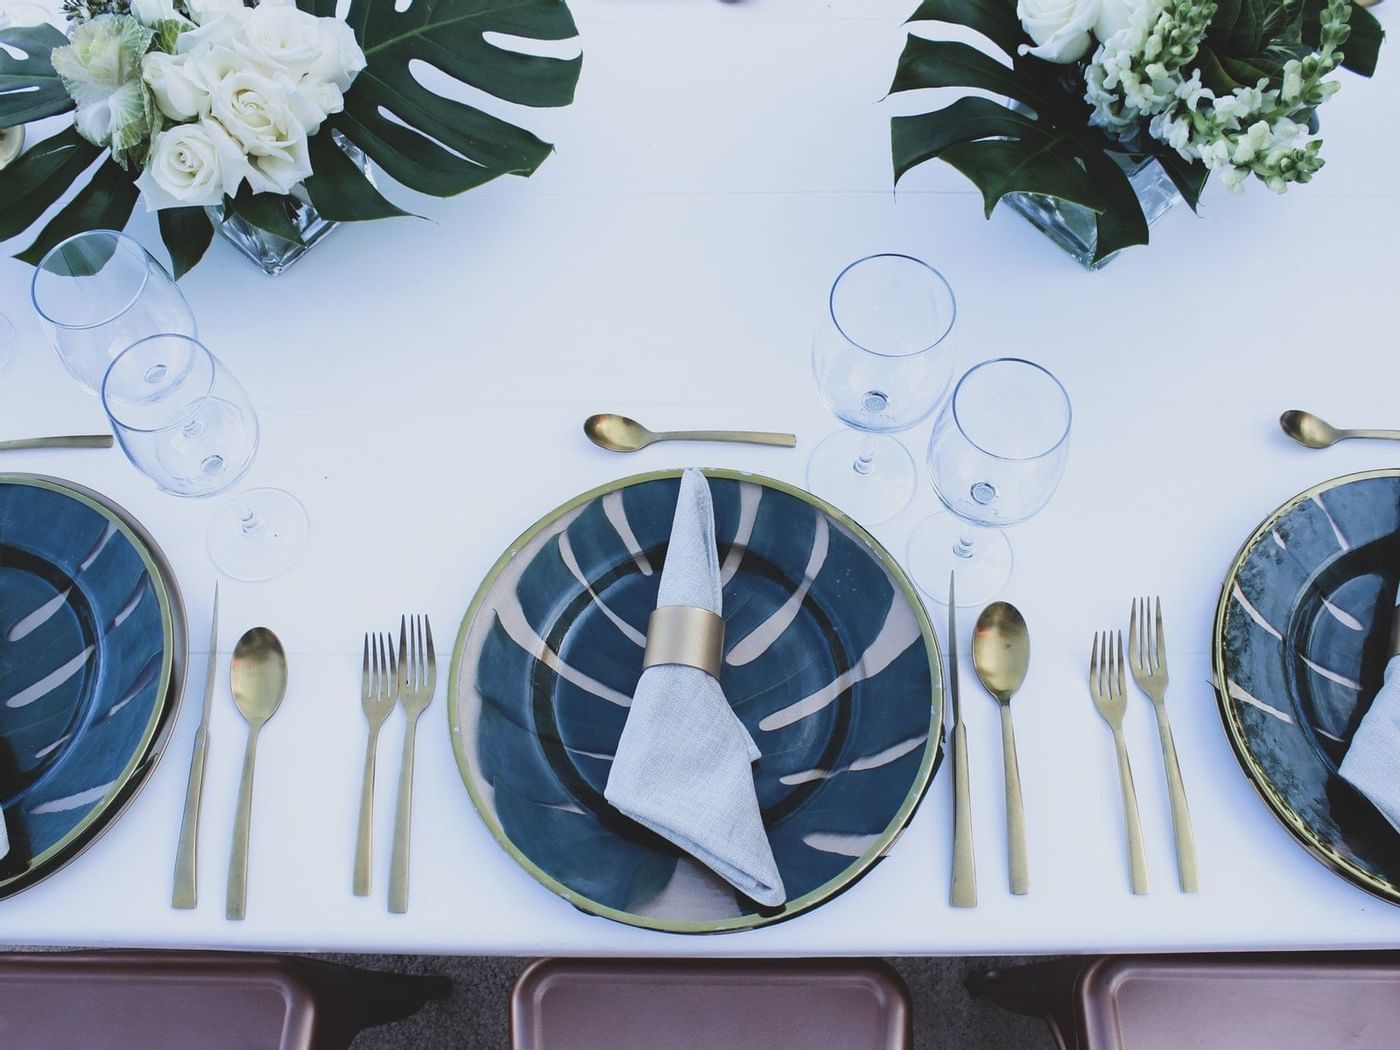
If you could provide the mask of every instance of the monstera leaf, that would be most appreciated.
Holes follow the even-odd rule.
[[[1128,245],[1148,243],[1148,226],[1126,173],[1113,156],[1137,156],[1088,125],[1089,108],[1078,92],[1067,89],[1058,77],[1067,69],[1017,54],[1019,45],[1032,45],[1016,18],[1014,5],[1003,0],[924,0],[911,19],[967,26],[979,32],[1006,55],[1005,63],[966,43],[927,39],[911,34],[899,62],[891,91],[952,87],[978,89],[1011,101],[1010,105],[979,97],[962,98],[934,112],[892,119],[892,147],[896,181],[915,166],[933,158],[944,160],[972,180],[983,194],[987,216],[1006,194],[1020,192],[1049,195],[1087,208],[1096,215],[1096,261]],[[1205,180],[1204,169],[1165,157],[1149,145],[1193,209]]]
[[[325,123],[309,144],[315,173],[304,183],[308,198],[328,220],[357,221],[408,214],[385,198],[344,149],[357,146],[398,182],[411,189],[441,198],[458,194],[504,174],[528,176],[547,158],[553,146],[490,109],[563,106],[572,101],[582,58],[540,55],[541,46],[571,40],[578,32],[564,0],[414,0],[402,11],[390,0],[352,0],[346,15],[368,60],[346,96],[344,111]],[[18,60],[0,48],[0,128],[71,110],[72,102],[53,71],[48,54],[67,40],[52,27],[0,30],[0,41],[24,54]],[[84,171],[101,152],[76,146],[69,135],[28,164],[21,162],[0,173],[0,233],[14,237],[54,204],[83,174],[72,169],[85,157]],[[97,178],[19,256],[33,263],[61,238],[99,223],[118,228],[126,223],[137,196],[120,188],[106,163],[96,169]],[[213,225],[203,207],[163,210],[159,226],[178,277],[198,262],[212,239]],[[294,239],[286,197],[246,193],[225,202],[225,211],[275,236]],[[440,75],[486,98],[481,104],[448,98],[419,80],[423,70]],[[335,16],[336,0],[298,0],[300,7],[319,17]],[[64,178],[36,179],[36,173],[61,165]]]

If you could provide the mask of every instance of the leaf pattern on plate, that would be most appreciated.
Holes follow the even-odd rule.
[[[789,897],[786,908],[762,912],[664,841],[611,809],[602,793],[641,667],[646,626],[655,602],[679,486],[678,474],[630,479],[546,519],[513,547],[514,554],[484,586],[463,627],[454,674],[451,716],[465,778],[489,827],[531,870],[577,906],[641,925],[690,930],[740,928],[788,917],[834,895],[868,869],[897,834],[931,776],[940,745],[941,697],[936,645],[921,609],[883,550],[802,494],[762,479],[711,472],[726,624],[724,692],[764,755],[754,768],[759,801]]]

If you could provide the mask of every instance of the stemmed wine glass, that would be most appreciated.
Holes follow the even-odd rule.
[[[120,352],[110,364],[101,387],[101,399],[119,443],[131,462],[165,491],[178,496],[201,498],[223,493],[239,481],[251,466],[259,441],[259,423],[247,394],[225,367],[197,339],[181,334],[161,334],[144,338]],[[209,556],[221,573],[238,580],[259,581],[281,574],[297,560],[305,544],[308,530],[306,514],[299,501],[283,490],[265,488],[242,491],[217,512],[207,535]]]
[[[958,605],[982,605],[1002,589],[1012,573],[1012,548],[1001,529],[1032,517],[1048,503],[1063,473],[1068,457],[1072,413],[1069,397],[1061,383],[1041,365],[1018,358],[1000,358],[979,363],[962,376],[937,421],[928,447],[928,466],[935,491],[947,510],[923,521],[911,535],[908,560],[911,575],[928,596],[944,602],[950,572],[956,572]]]
[[[955,298],[946,280],[927,263],[902,254],[877,254],[847,265],[832,284],[827,309],[813,341],[813,368],[822,397],[839,419],[850,427],[821,441],[808,463],[808,488],[869,525],[890,519],[910,502],[917,487],[917,472],[910,454],[889,433],[910,429],[932,412],[947,390],[955,364],[950,338],[956,315]]]
[[[127,347],[148,336],[163,333],[197,336],[194,314],[169,273],[133,239],[115,230],[94,230],[70,237],[49,250],[35,270],[31,283],[31,299],[65,368],[88,391],[96,394],[113,359]]]

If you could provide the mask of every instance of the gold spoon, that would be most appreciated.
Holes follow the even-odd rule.
[[[257,739],[262,727],[278,709],[286,691],[287,667],[284,650],[276,635],[268,628],[258,627],[247,631],[235,645],[230,671],[230,685],[236,705],[249,726],[238,803],[228,877],[226,917],[231,920],[242,920],[246,913],[247,866],[252,795]]]
[[[584,432],[593,443],[607,450],[617,452],[635,452],[656,442],[674,440],[734,442],[794,448],[797,442],[794,434],[748,431],[680,431],[652,432],[631,418],[611,413],[591,415],[584,423]]]
[[[1342,440],[1353,439],[1383,439],[1400,440],[1400,430],[1354,429],[1340,429],[1332,426],[1317,416],[1301,410],[1287,410],[1280,417],[1280,426],[1289,437],[1308,448],[1317,449],[1327,448]]]
[[[1011,893],[1019,895],[1028,893],[1028,865],[1025,838],[1023,805],[1010,705],[1011,698],[1021,686],[1027,673],[1030,651],[1028,628],[1022,616],[1014,606],[1004,602],[995,602],[985,608],[976,623],[971,648],[972,661],[978,677],[984,687],[998,702],[1000,707],[1004,761],[1009,870]]]

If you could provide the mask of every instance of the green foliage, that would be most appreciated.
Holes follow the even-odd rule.
[[[1012,5],[1001,0],[924,0],[912,18],[973,27],[1006,54],[1008,65],[968,45],[910,35],[896,70],[892,92],[939,87],[974,88],[1021,103],[1020,109],[979,97],[964,98],[929,113],[892,118],[892,149],[896,181],[915,165],[936,158],[951,164],[980,188],[987,215],[1008,192],[1040,193],[1078,204],[1096,213],[1096,260],[1129,245],[1147,243],[1147,223],[1125,172],[1112,154],[1123,154],[1126,148],[1088,125],[1087,104],[1062,86],[1056,68],[1035,58],[1018,56],[1017,47],[1034,43],[1022,31]],[[1184,163],[1172,178],[1180,185],[1205,181]]]
[[[534,108],[564,106],[572,101],[582,59],[515,52],[504,39],[549,42],[573,40],[578,31],[564,0],[416,0],[399,12],[392,0],[352,0],[347,16],[368,61],[346,95],[344,111],[327,121],[309,143],[315,174],[306,181],[307,194],[324,217],[338,221],[369,220],[409,214],[386,199],[336,143],[336,135],[359,147],[393,178],[410,189],[440,197],[456,195],[504,174],[531,175],[553,149],[531,132],[476,105],[444,97],[418,83],[410,67],[422,63],[503,103]],[[34,146],[21,160],[0,173],[0,235],[13,237],[38,220],[102,153],[69,131]],[[69,42],[58,29],[43,27],[0,29],[0,41],[23,53],[19,59],[0,49],[0,128],[73,110],[74,102],[53,70],[50,53]],[[33,262],[46,246],[79,229],[124,225],[137,195],[128,172],[126,190],[115,186],[116,163],[109,162],[63,211],[57,214],[22,257]],[[160,229],[178,276],[194,265],[207,249],[213,227],[192,208],[160,213]],[[295,241],[286,198],[245,192],[224,206],[261,230]],[[77,18],[129,11],[127,0],[65,0]],[[335,0],[298,0],[300,8],[320,17],[335,16]],[[172,50],[179,27],[161,24],[155,46]]]

